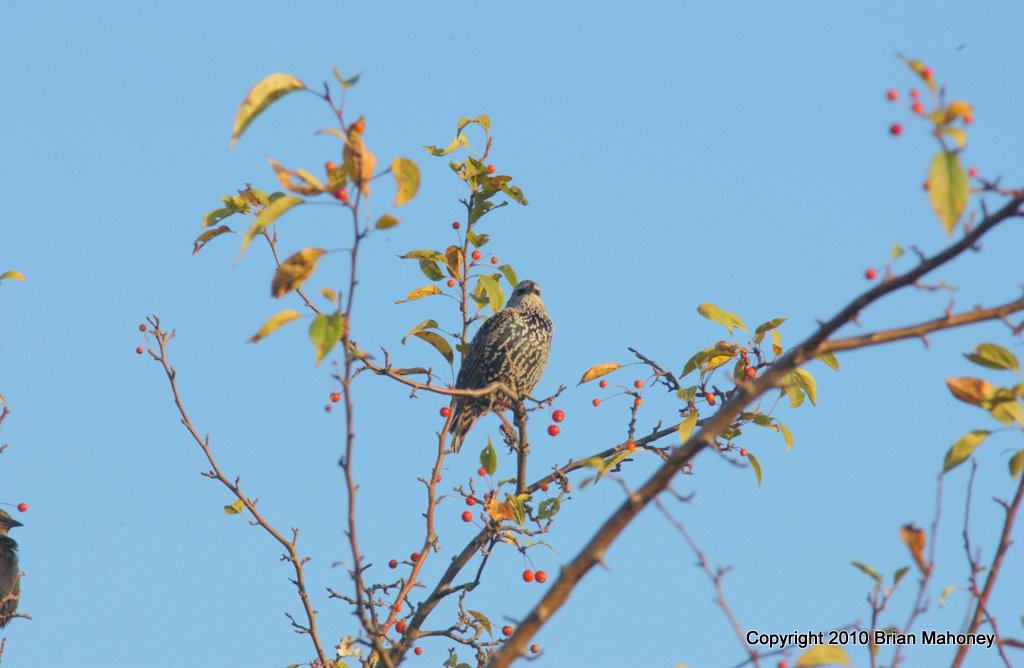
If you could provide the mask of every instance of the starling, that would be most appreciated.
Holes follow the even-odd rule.
[[[0,628],[4,627],[14,614],[17,608],[20,591],[20,575],[17,554],[17,543],[7,535],[9,529],[23,525],[8,514],[0,509]]]
[[[465,355],[455,385],[456,389],[481,389],[496,381],[505,385],[521,397],[531,392],[540,380],[548,359],[553,327],[540,296],[540,288],[530,279],[519,283],[504,308],[485,322],[475,334]],[[463,439],[476,420],[487,412],[489,407],[499,413],[512,406],[512,400],[504,393],[500,391],[492,395],[479,398],[463,398],[456,405],[451,429],[453,449],[457,452]]]

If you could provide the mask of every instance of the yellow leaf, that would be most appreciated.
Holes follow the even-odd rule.
[[[258,215],[250,228],[243,237],[241,247],[238,255],[235,261],[237,262],[244,253],[252,239],[257,235],[263,232],[266,226],[273,222],[280,216],[294,206],[303,202],[300,198],[289,196],[281,196],[276,199]]]
[[[909,548],[912,556],[923,574],[928,572],[927,564],[925,563],[923,551],[926,543],[926,537],[924,531],[915,527],[911,523],[900,527],[900,538]]]
[[[461,248],[451,244],[445,251],[446,264],[449,270],[450,275],[457,279],[461,277],[461,269],[464,257]]]
[[[947,378],[946,383],[951,392],[957,399],[970,404],[980,406],[991,397],[995,390],[994,386],[990,383],[982,379],[974,378]]]
[[[15,280],[24,281],[25,279],[22,273],[18,271],[14,270],[9,270],[0,275],[0,281],[7,279]]]
[[[402,303],[428,296],[437,294],[441,294],[441,290],[437,287],[433,285],[425,285],[410,292],[405,299],[397,300],[396,303]]]
[[[360,134],[354,127],[350,126],[349,136],[343,150],[343,156],[346,173],[351,180],[359,187],[363,196],[369,196],[369,184],[376,162],[375,156],[366,148],[361,139]]]
[[[384,214],[375,222],[375,229],[387,229],[399,225],[400,221],[389,214]]]
[[[285,310],[276,314],[266,321],[256,334],[255,334],[246,341],[254,344],[278,328],[287,323],[300,317],[300,314],[293,310]]]
[[[324,187],[318,179],[308,172],[304,170],[298,170],[292,171],[287,169],[272,159],[268,158],[268,160],[272,166],[278,179],[282,186],[288,190],[304,195],[313,195],[324,191]]]
[[[287,258],[278,268],[272,280],[271,295],[276,298],[280,298],[288,292],[299,287],[314,271],[318,260],[326,251],[318,248],[305,248]]]
[[[393,205],[397,207],[406,203],[416,194],[419,184],[419,172],[418,168],[414,162],[405,158],[395,157],[391,164],[392,173],[396,182],[396,193]]]
[[[582,384],[596,378],[607,374],[621,367],[621,365],[617,363],[604,363],[595,365],[586,370],[578,384]]]
[[[237,112],[232,131],[232,136],[228,147],[231,148],[247,127],[256,117],[272,103],[281,97],[291,92],[305,88],[302,81],[290,75],[278,73],[266,77],[251,88]]]
[[[484,506],[485,510],[492,520],[499,521],[513,518],[513,510],[511,505],[506,502],[499,502],[496,498],[492,497]]]

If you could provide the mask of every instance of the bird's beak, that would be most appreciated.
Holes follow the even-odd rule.
[[[9,528],[14,527],[20,527],[24,525],[11,517],[3,521]]]

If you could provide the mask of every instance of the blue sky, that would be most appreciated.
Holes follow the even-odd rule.
[[[919,186],[935,148],[921,125],[883,96],[917,84],[895,52],[921,58],[976,111],[964,162],[1007,184],[1021,183],[1020,95],[1012,74],[1024,57],[1019,4],[879,3],[640,4],[629,8],[575,2],[504,5],[205,3],[37,3],[0,5],[0,179],[6,198],[0,225],[0,270],[19,269],[28,280],[0,284],[0,389],[13,409],[1,433],[0,500],[30,505],[17,532],[25,574],[21,609],[34,617],[9,624],[4,658],[11,666],[286,665],[310,660],[308,641],[292,633],[283,614],[300,609],[277,548],[263,533],[222,512],[227,492],[198,474],[207,467],[179,423],[158,366],[135,353],[142,319],[153,312],[178,333],[169,350],[192,420],[275,526],[298,529],[325,644],[358,630],[347,607],[327,599],[325,586],[347,591],[341,474],[342,416],[322,409],[332,385],[327,364],[315,369],[303,325],[286,328],[255,347],[244,342],[281,305],[268,296],[272,259],[256,244],[236,266],[237,240],[223,236],[192,257],[203,214],[246,182],[271,191],[276,183],[265,158],[314,170],[337,155],[333,139],[311,134],[332,120],[312,96],[290,96],[259,118],[230,152],[226,150],[235,111],[252,83],[273,72],[288,72],[312,85],[331,80],[331,66],[364,76],[348,97],[349,116],[366,115],[365,141],[382,161],[401,154],[418,161],[422,178],[419,197],[399,212],[403,223],[364,246],[354,331],[365,349],[387,348],[402,366],[444,364],[421,342],[399,343],[409,328],[427,317],[455,318],[442,300],[394,305],[424,277],[398,253],[450,244],[464,186],[419,146],[449,142],[459,116],[491,115],[492,162],[523,188],[531,205],[505,208],[484,219],[494,255],[539,283],[556,329],[550,362],[537,393],[568,387],[556,404],[568,414],[556,439],[536,421],[531,476],[622,441],[629,410],[623,396],[592,408],[596,387],[574,385],[584,369],[600,361],[630,362],[629,345],[677,372],[692,353],[724,337],[724,330],[695,313],[707,301],[739,314],[749,326],[784,315],[783,344],[794,344],[866,287],[864,268],[883,266],[894,242],[932,253],[946,242]],[[764,631],[822,630],[868,619],[868,579],[848,564],[857,559],[887,574],[911,561],[896,532],[903,523],[931,524],[942,454],[966,430],[991,426],[985,415],[950,398],[942,379],[981,372],[959,356],[981,340],[1013,345],[1004,327],[991,325],[841,356],[838,375],[817,363],[819,406],[776,410],[797,439],[790,453],[772,432],[746,434],[743,444],[761,460],[765,481],[706,452],[675,489],[696,495],[686,506],[665,500],[714,564],[733,566],[724,587],[741,626]],[[735,665],[744,657],[684,541],[657,510],[643,513],[537,637],[544,665]],[[387,559],[405,557],[422,543],[423,488],[440,401],[365,375],[356,382],[360,539],[375,578],[388,579]],[[955,309],[1000,303],[1017,297],[1020,247],[1012,222],[933,278],[957,286]],[[965,613],[963,593],[936,605],[943,586],[965,584],[961,538],[967,466],[946,477],[937,571],[923,628],[957,629]],[[573,492],[547,540],[557,551],[531,550],[534,566],[554,575],[622,499],[621,486],[609,481]],[[971,531],[989,561],[1002,514],[991,498],[1013,494],[1004,463],[1020,437],[1003,432],[980,449]],[[521,583],[522,556],[509,549],[496,554],[473,604],[495,620],[517,620],[538,600],[544,588]],[[913,291],[862,312],[863,332],[940,316],[949,294]],[[282,219],[281,251],[346,245],[327,209]],[[439,509],[441,551],[428,560],[423,579],[431,584],[472,533],[456,497]],[[1010,575],[1024,569],[1024,551],[1013,548],[993,605],[1009,635],[1021,636]],[[641,430],[672,419],[677,401],[648,389],[640,415]],[[474,447],[446,460],[445,483],[462,484],[476,468]],[[345,268],[340,253],[323,261],[311,284],[341,286]],[[909,577],[883,621],[903,625],[913,600]],[[451,643],[427,639],[412,664],[439,665]],[[640,485],[658,463],[640,456],[621,475],[627,485]],[[948,660],[947,653],[916,651],[911,665]],[[975,649],[968,665],[992,665],[994,654]],[[847,646],[857,665],[869,663],[864,648]],[[908,126],[898,139],[886,131],[895,120]],[[493,418],[475,437],[497,434]]]

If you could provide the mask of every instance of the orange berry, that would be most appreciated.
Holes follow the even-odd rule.
[[[705,400],[706,400],[708,404],[713,406],[715,403],[715,396],[711,393],[706,393],[705,396]]]
[[[483,476],[487,475],[487,471],[484,467],[480,467],[477,472],[478,472],[478,475]]]
[[[522,572],[522,578],[524,582],[532,582],[534,578],[534,574],[532,570],[527,569]]]
[[[498,261],[496,257],[492,256],[490,261],[491,261],[492,264],[497,264]]]
[[[440,483],[442,479],[440,474],[438,474],[435,478],[435,483]]]
[[[347,192],[344,187],[338,187],[333,193],[334,197],[340,201],[344,203],[348,203],[349,198]]]
[[[506,636],[510,636],[513,632],[513,628],[511,625],[507,625],[502,628],[502,633]]]
[[[462,513],[461,517],[464,522],[471,522],[473,518],[472,512],[468,510],[467,510]]]
[[[925,66],[921,72],[922,77],[926,79],[931,79],[932,77],[932,72],[931,68]]]
[[[471,255],[472,259],[475,261],[479,260],[481,258],[481,254],[479,250],[474,250]]]
[[[450,287],[450,288],[455,286],[455,282],[454,279],[448,279],[447,282],[447,286]]]
[[[333,161],[329,161],[325,164],[325,168],[327,172],[333,171],[336,169],[336,165]]]
[[[635,380],[633,384],[635,388],[639,389],[643,387],[643,384],[641,380]]]
[[[630,451],[634,450],[636,446],[635,445],[634,441],[631,440],[626,443],[626,449]]]
[[[917,102],[912,105],[912,109],[914,113],[918,114],[922,114],[924,109],[922,104],[919,102]]]
[[[492,165],[487,165],[486,169],[488,174],[493,174],[495,171],[495,167]]]
[[[976,168],[974,167],[970,167],[968,171],[969,176],[973,178],[974,177],[976,177],[978,172]]]
[[[541,490],[546,492],[548,489],[548,484],[549,483],[545,482],[541,484],[540,488]]]
[[[553,411],[552,418],[554,422],[560,422],[564,420],[564,412],[560,409]]]
[[[466,497],[465,501],[466,505],[471,506],[475,505],[476,501],[475,498],[471,497]]]
[[[777,667],[778,668],[788,668],[788,663],[784,660],[778,662]]]
[[[136,353],[141,355],[144,351],[142,346],[140,346],[136,348]]]
[[[538,645],[534,644],[530,646],[530,651],[535,654],[539,653],[540,649]]]
[[[422,655],[423,650],[422,649],[421,647],[417,646],[414,649],[414,653],[417,655]]]
[[[17,508],[19,512],[26,512],[28,508],[28,504],[23,502],[18,504]]]
[[[896,136],[900,135],[902,131],[900,124],[895,123],[889,126],[889,131],[891,135]]]
[[[889,101],[894,101],[898,99],[898,92],[894,89],[889,89],[886,96]]]
[[[756,369],[753,367],[747,367],[745,370],[745,374],[747,378],[752,378],[756,377]]]
[[[963,122],[966,124],[971,124],[973,121],[973,117],[972,113],[968,112],[963,115]]]
[[[358,133],[363,133],[365,126],[365,122],[363,119],[359,119],[352,127]]]
[[[556,436],[560,433],[560,429],[557,425],[553,424],[548,427],[547,431],[549,435],[553,437]]]
[[[546,580],[546,573],[542,570],[538,570],[535,574],[535,578],[536,582],[540,583],[544,583]],[[567,487],[567,492],[569,491]]]
[[[447,407],[442,407],[439,412],[441,416],[447,418],[450,414],[450,408],[446,406]]]
[[[747,452],[746,449],[742,449],[742,447],[739,452],[740,456],[745,457],[747,456]]]
[[[915,100],[919,99],[919,91],[916,89],[911,89],[910,93],[910,97]]]
[[[331,393],[329,398],[332,403],[336,403],[341,400],[340,399],[340,393],[335,392]]]
[[[640,397],[636,397],[634,401],[634,406],[638,406],[641,405],[642,401]]]
[[[139,331],[141,332],[145,332],[146,330],[146,325],[144,324],[140,324],[138,327]]]
[[[397,632],[402,633],[404,630],[405,626],[403,621],[399,620],[398,622],[397,620],[395,627]]]
[[[608,381],[603,379],[599,382],[599,386],[602,388],[606,388],[608,384],[607,382]]]
[[[592,400],[592,404],[594,407],[598,407],[600,404],[600,400],[596,398]]]
[[[398,563],[395,559],[391,559],[388,564],[389,568],[393,569],[397,567],[397,563]]]
[[[926,181],[922,183],[922,188],[924,191],[928,191],[930,186],[928,181]]]

